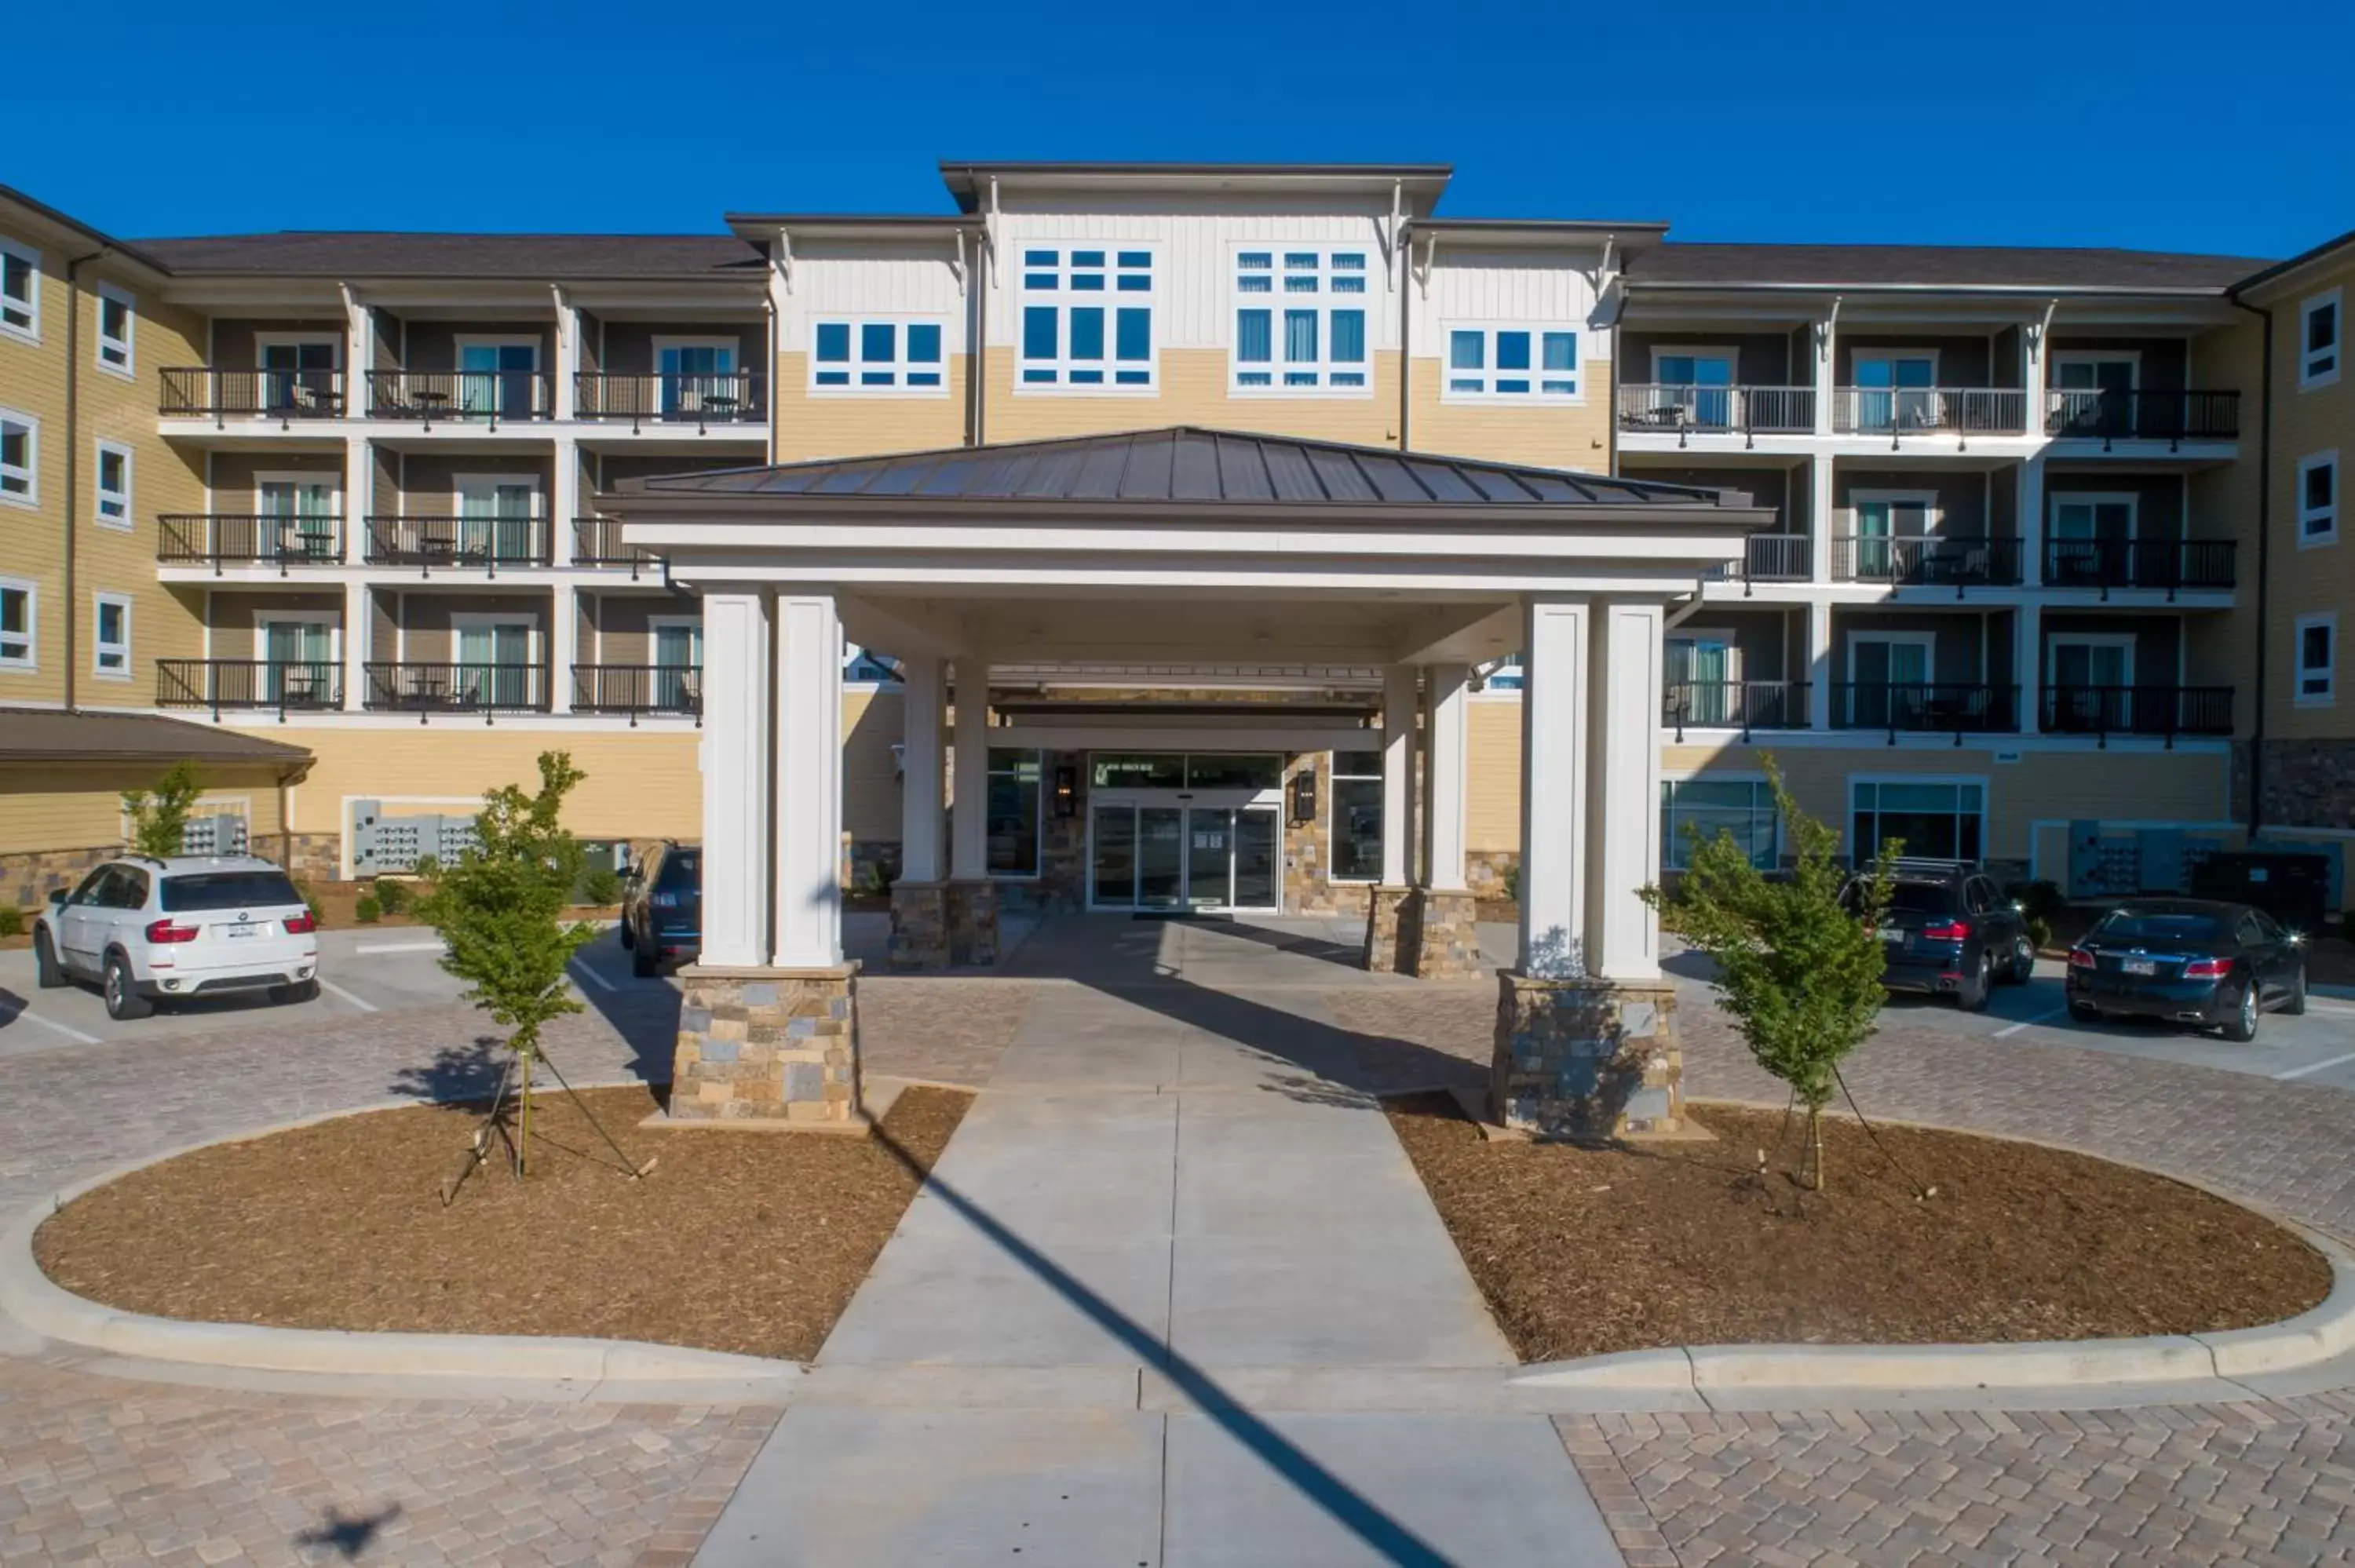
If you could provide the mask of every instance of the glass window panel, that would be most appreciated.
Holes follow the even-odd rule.
[[[1102,272],[1089,273],[1074,272],[1071,277],[1071,288],[1075,291],[1101,292],[1105,290],[1105,277]]]
[[[1024,313],[1023,355],[1031,360],[1050,360],[1059,356],[1059,312],[1055,306],[1026,306]],[[1039,378],[1039,373],[1034,372],[1027,379]],[[1052,379],[1051,373],[1045,373],[1044,379]]]
[[[1285,359],[1288,364],[1315,364],[1318,359],[1318,313],[1312,310],[1294,310],[1285,312],[1286,346]]]
[[[1332,786],[1331,820],[1331,875],[1343,880],[1379,880],[1382,871],[1382,785],[1380,778],[1336,778]]]
[[[1100,249],[1091,250],[1075,250],[1071,253],[1071,265],[1074,268],[1101,268],[1104,266],[1106,252]]]
[[[889,363],[896,359],[897,326],[888,323],[869,323],[862,325],[860,333],[860,358],[868,363]]]
[[[849,374],[846,371],[820,371],[815,377],[815,383],[820,386],[846,386],[849,384]]]
[[[1272,359],[1272,312],[1263,309],[1240,311],[1238,318],[1237,356],[1241,362],[1263,365]]]
[[[1055,267],[1059,263],[1060,252],[1053,249],[1026,249],[1024,256],[1024,265],[1030,267]]]
[[[1238,268],[1246,270],[1266,270],[1272,267],[1272,254],[1264,251],[1242,252],[1238,257]]]
[[[1143,370],[1120,370],[1115,373],[1115,382],[1120,385],[1144,386],[1150,385],[1151,379],[1150,373]]]
[[[1484,368],[1486,365],[1484,334],[1480,332],[1458,330],[1451,333],[1451,367],[1459,370],[1475,370]],[[1476,390],[1478,383],[1468,384]],[[1459,388],[1466,384],[1458,383]]]
[[[1496,367],[1500,370],[1526,370],[1530,367],[1531,334],[1521,331],[1508,331],[1496,334]]]
[[[815,329],[816,356],[821,363],[846,362],[849,359],[850,330],[847,323],[820,323]]]
[[[1151,357],[1151,310],[1144,307],[1122,307],[1116,313],[1116,353],[1119,360],[1131,362],[1147,360]],[[1123,375],[1124,381],[1129,380],[1129,375]]]
[[[1024,278],[1024,287],[1029,290],[1052,291],[1059,286],[1059,275],[1054,273],[1025,273]]]
[[[1383,771],[1381,752],[1378,750],[1364,751],[1337,751],[1333,757],[1333,771],[1336,777],[1353,776],[1380,778]]]
[[[1185,759],[1186,787],[1192,789],[1275,789],[1282,780],[1282,758],[1274,755],[1189,754]]]
[[[1548,333],[1543,335],[1543,369],[1550,371],[1569,371],[1576,368],[1576,334],[1568,333]]]
[[[1154,789],[1178,789],[1185,787],[1186,759],[1182,754],[1146,753],[1143,754],[1095,754],[1090,758],[1092,788]]]
[[[1151,265],[1152,258],[1149,251],[1122,251],[1117,254],[1117,265],[1123,269],[1148,269]]]
[[[1071,309],[1069,315],[1070,357],[1075,360],[1100,360],[1104,357],[1103,344],[1104,311],[1097,307]]]
[[[1365,313],[1357,310],[1337,310],[1331,313],[1331,359],[1337,364],[1362,364],[1365,360]]]
[[[938,364],[942,357],[942,328],[937,324],[911,324],[907,330],[907,359],[918,364]]]

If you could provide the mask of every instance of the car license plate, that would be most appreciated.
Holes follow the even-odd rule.
[[[226,936],[231,939],[250,938],[258,937],[261,933],[261,927],[255,923],[230,924],[226,928]]]
[[[2150,976],[2156,974],[2156,962],[2148,959],[2130,959],[2121,960],[2122,972],[2131,975]]]
[[[1878,931],[1879,938],[1885,942],[1902,942],[1905,938],[1905,932],[1901,927],[1882,927]]]

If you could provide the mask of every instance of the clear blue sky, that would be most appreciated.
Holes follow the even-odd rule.
[[[270,3],[200,7],[134,0],[105,9],[24,5],[10,32],[12,111],[0,178],[123,238],[270,228],[715,231],[724,209],[941,211],[940,158],[1452,162],[1458,172],[1443,210],[1455,215],[1668,218],[1678,238],[2083,244],[2282,256],[2355,226],[2355,142],[2347,119],[2355,21],[2350,0],[2110,0],[1806,5],[1689,0],[1676,3],[1112,5],[759,4]]]

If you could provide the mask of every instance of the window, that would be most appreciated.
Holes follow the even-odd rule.
[[[2335,704],[2335,612],[2322,612],[2297,617],[2295,626],[2296,649],[2294,702],[2296,706],[2328,706]]]
[[[99,677],[126,681],[131,676],[132,600],[126,596],[101,592],[95,595],[93,671]]]
[[[0,578],[0,669],[30,670],[37,666],[37,591],[36,584],[19,579]]]
[[[2304,302],[2300,307],[2298,349],[2299,384],[2301,389],[2327,386],[2339,380],[2343,334],[2342,291],[2335,289]]]
[[[2301,547],[2335,543],[2338,537],[2338,516],[2337,451],[2333,450],[2303,458],[2298,461],[2296,500],[2298,521],[2297,542]]]
[[[1661,819],[1663,869],[1686,870],[1695,842],[1713,841],[1721,832],[1730,832],[1755,866],[1770,870],[1779,863],[1779,821],[1771,789],[1763,779],[1698,779],[1662,781]]]
[[[1336,881],[1379,882],[1383,870],[1383,753],[1373,750],[1333,753],[1330,819],[1330,878]]]
[[[882,392],[925,391],[946,394],[943,324],[935,321],[862,320],[826,320],[814,324],[809,385],[818,390]]]
[[[0,502],[31,507],[37,503],[38,421],[30,417],[0,408]]]
[[[1897,840],[1900,853],[1913,856],[1976,861],[1982,857],[1986,789],[1984,783],[1958,781],[1852,779],[1851,858],[1859,864],[1874,859],[1886,841]]]
[[[1042,803],[1040,754],[1035,750],[991,747],[988,753],[986,804],[986,872],[993,876],[1027,877],[1039,875],[1041,807]]]
[[[1515,401],[1569,400],[1578,397],[1579,334],[1574,328],[1515,325],[1459,325],[1447,328],[1447,366],[1444,398]]]
[[[100,526],[130,532],[134,515],[133,498],[133,451],[126,446],[101,440],[96,443],[96,521]]]
[[[134,370],[134,335],[135,297],[111,285],[100,284],[98,291],[97,356],[100,367],[127,376]]]
[[[1150,249],[1111,247],[1023,247],[1019,269],[1021,299],[1018,387],[1150,388],[1157,384],[1153,317],[1156,255]]]
[[[5,238],[0,238],[0,334],[36,344],[39,341],[40,266],[39,253]]]
[[[1367,391],[1369,387],[1367,334],[1368,252],[1361,249],[1296,249],[1255,247],[1234,251],[1235,335],[1231,359],[1231,387],[1239,391]]]

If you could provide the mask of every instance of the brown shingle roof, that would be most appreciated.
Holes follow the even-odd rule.
[[[1952,246],[1685,243],[1671,240],[1631,257],[1625,275],[1631,287],[1649,285],[1918,287],[2221,291],[2268,263],[2254,259],[2121,249]]]
[[[141,240],[142,248],[179,275],[253,274],[342,277],[553,278],[760,278],[765,261],[758,249],[731,235],[533,235],[326,231],[282,232]]]
[[[12,762],[106,760],[147,760],[163,766],[183,758],[198,762],[306,765],[314,755],[305,748],[222,727],[141,714],[0,707],[0,758]]]

